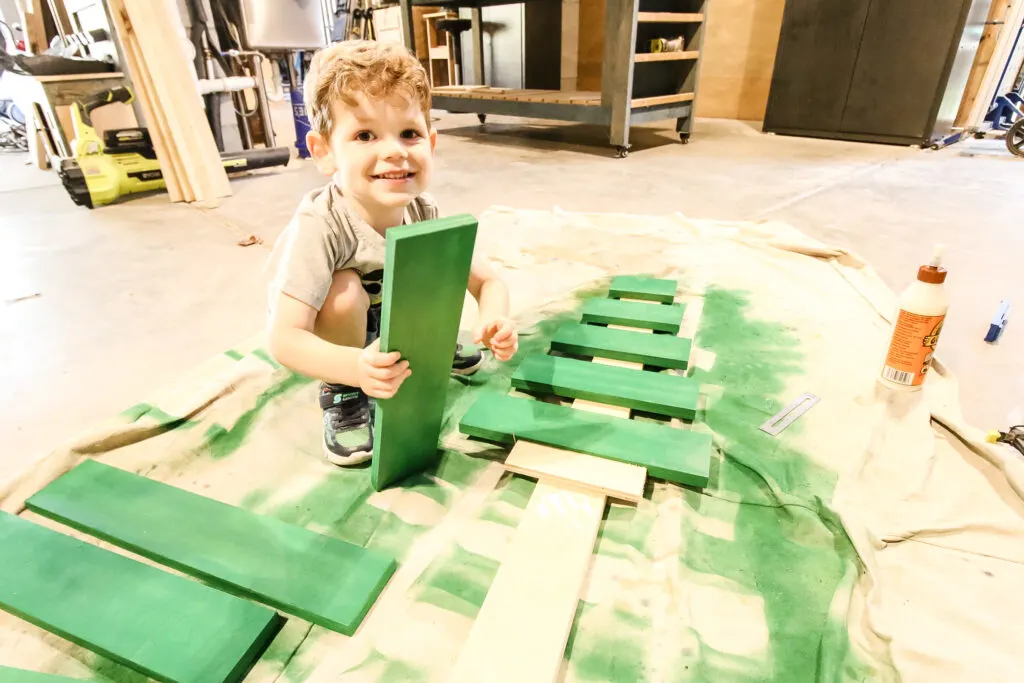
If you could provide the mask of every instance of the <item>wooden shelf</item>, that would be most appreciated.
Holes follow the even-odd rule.
[[[453,86],[455,87],[435,87],[432,92],[434,95],[457,98],[487,100],[527,102],[561,104],[573,104],[589,106],[601,106],[601,92],[577,91],[538,90],[522,90],[501,88]]]
[[[652,12],[638,12],[638,22],[643,23],[698,23],[703,22],[705,16],[701,13]]]
[[[636,99],[631,100],[631,108],[635,109],[638,108],[691,101],[694,99],[694,93],[680,93]]]
[[[653,62],[672,61],[695,60],[699,58],[699,51],[694,50],[692,51],[672,52],[650,53],[637,53],[635,56],[635,62]]]

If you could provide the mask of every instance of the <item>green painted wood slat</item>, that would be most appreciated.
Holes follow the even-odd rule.
[[[513,387],[530,392],[546,393],[568,398],[581,399],[692,421],[696,413],[700,384],[695,380],[677,375],[602,364],[535,353],[524,359],[513,375],[511,381]]]
[[[638,363],[657,368],[686,370],[691,351],[691,340],[671,335],[654,334],[638,331],[617,329],[585,324],[567,323],[557,330],[551,342],[551,349],[565,353],[583,356],[604,358]]]
[[[397,567],[393,557],[205,497],[92,460],[86,460],[29,498],[26,506],[37,513],[242,596],[256,599],[283,611],[347,635],[353,634]]]
[[[440,457],[438,447],[447,390],[476,237],[477,221],[470,215],[456,216],[386,230],[386,252],[380,342],[381,351],[400,351],[413,371],[393,398],[377,401],[372,476],[373,487],[379,491],[436,463]]]
[[[679,332],[685,307],[681,304],[660,304],[601,298],[592,298],[585,301],[582,310],[582,322],[618,325],[674,334]]]
[[[8,513],[0,512],[0,607],[30,623],[160,681],[179,683],[216,683],[241,681],[272,639],[282,623],[281,617],[267,608],[60,533]]]
[[[678,284],[675,280],[658,279],[649,277],[629,275],[613,276],[609,292],[609,298],[622,299],[634,299],[650,301],[661,303],[670,303],[674,301]]]
[[[517,438],[647,467],[649,475],[696,487],[706,487],[709,477],[712,438],[710,434],[582,411],[567,407],[490,391],[484,391],[460,422],[460,430],[467,435],[504,444],[512,444]]]

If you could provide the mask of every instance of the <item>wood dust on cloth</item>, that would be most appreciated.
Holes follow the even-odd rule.
[[[701,491],[651,480],[645,499],[637,506],[608,505],[560,674],[562,681],[680,682],[1017,681],[1024,662],[1017,622],[1024,609],[1024,467],[1014,451],[989,445],[960,416],[955,379],[940,365],[917,395],[890,394],[876,384],[896,298],[855,255],[820,244],[785,224],[698,220],[686,217],[577,214],[493,208],[481,216],[478,251],[492,258],[509,283],[522,333],[519,358],[546,351],[555,328],[574,319],[587,296],[603,296],[613,274],[642,273],[678,280],[696,328],[692,375],[704,383],[707,404],[692,427],[715,434],[711,485]],[[322,461],[316,383],[277,367],[256,338],[182,377],[179,383],[59,448],[25,476],[0,488],[0,508],[49,524],[23,510],[24,499],[79,461],[90,457],[216,499],[395,555],[400,568],[357,633],[349,638],[291,617],[247,681],[446,681],[535,485],[529,479],[502,473],[505,451],[459,437],[456,423],[482,388],[506,390],[517,361],[502,365],[490,359],[474,378],[451,381],[445,415],[444,455],[437,467],[381,494],[371,491],[368,468],[336,469]],[[0,664],[101,681],[142,680],[126,668],[0,613]],[[777,439],[758,431],[759,425],[805,391],[823,399]],[[467,304],[462,328],[471,328],[476,308]]]

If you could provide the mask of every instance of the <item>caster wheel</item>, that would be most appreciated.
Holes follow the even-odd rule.
[[[616,149],[616,158],[622,159],[627,157],[629,152],[629,146],[618,146]]]
[[[934,151],[938,151],[940,149],[940,145],[938,144],[932,144],[930,147],[930,149]]]
[[[1024,157],[1024,117],[1016,121],[1007,132],[1005,139],[1006,145],[1009,151],[1016,156],[1020,157]]]
[[[984,132],[975,132],[972,136],[976,139],[985,139],[986,135]]]
[[[487,116],[486,114],[477,114],[477,117],[481,125],[485,124]]]
[[[680,133],[679,136],[681,144],[688,144],[690,140],[690,135],[686,133]]]

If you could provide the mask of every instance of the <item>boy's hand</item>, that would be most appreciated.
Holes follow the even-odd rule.
[[[381,399],[392,398],[406,378],[411,374],[408,361],[400,361],[401,356],[400,352],[382,353],[379,349],[380,340],[378,338],[361,352],[357,369],[360,387],[370,397]]]
[[[499,317],[489,321],[481,322],[474,331],[474,343],[482,344],[490,349],[496,358],[501,361],[507,361],[513,357],[518,348],[518,334],[513,321],[506,317]]]

